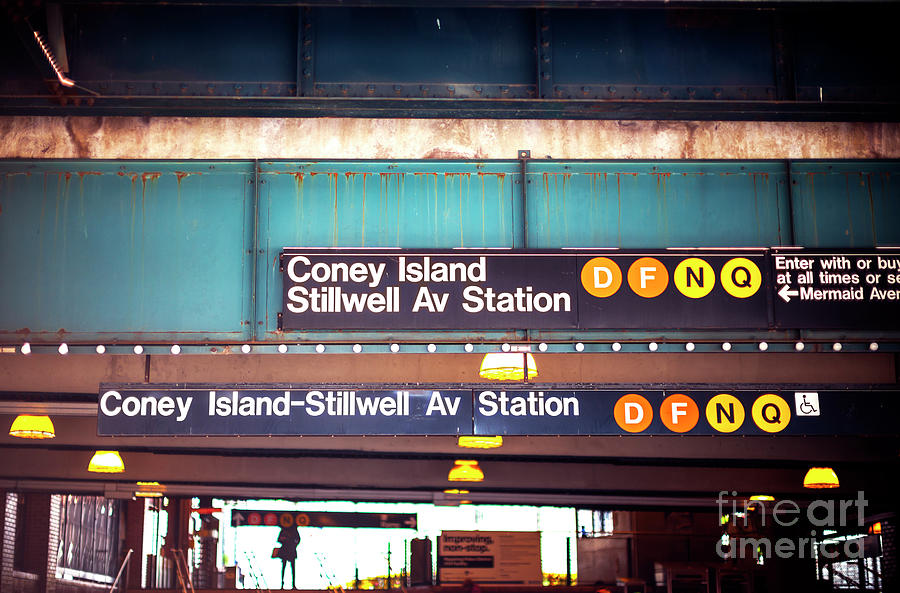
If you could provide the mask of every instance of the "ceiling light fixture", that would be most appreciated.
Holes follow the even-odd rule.
[[[829,467],[811,467],[804,478],[803,485],[805,488],[818,489],[823,489],[838,488],[840,485],[838,478],[834,470]]]
[[[476,460],[456,460],[448,475],[448,481],[480,482],[484,480],[484,474]]]
[[[55,437],[55,428],[49,416],[43,415],[37,415],[23,414],[17,416],[10,427],[9,435],[14,437],[32,439],[47,439]]]
[[[488,449],[501,447],[503,443],[503,436],[487,436],[479,435],[469,436],[465,435],[458,437],[458,446],[465,448],[473,448]]]
[[[125,471],[124,463],[120,455],[117,451],[99,450],[94,453],[88,467],[88,471],[96,473],[121,473]]]
[[[491,352],[484,355],[479,372],[479,376],[486,379],[493,380],[520,381],[526,379],[526,368],[528,373],[527,380],[539,375],[532,353],[504,352]]]

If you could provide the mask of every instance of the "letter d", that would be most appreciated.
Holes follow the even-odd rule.
[[[609,268],[603,267],[596,267],[593,269],[594,275],[594,287],[598,289],[603,289],[608,287],[612,284],[613,280],[613,275]],[[601,282],[600,277],[602,271],[606,278],[605,281]]]
[[[638,424],[643,421],[644,413],[643,408],[638,403],[630,402],[624,402],[624,422],[627,424]]]

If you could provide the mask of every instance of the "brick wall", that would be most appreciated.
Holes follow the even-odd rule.
[[[889,520],[882,521],[882,533],[881,538],[883,558],[882,559],[882,567],[883,589],[884,593],[900,593],[900,580],[898,580],[897,547],[897,517],[894,517]]]
[[[5,492],[0,497],[0,505],[2,509],[0,525],[0,532],[2,532],[2,541],[0,541],[0,590],[4,593],[42,593],[42,584],[40,575],[15,570],[16,520],[21,494]]]
[[[103,593],[109,586],[60,580],[56,578],[57,562],[57,550],[59,542],[59,527],[62,501],[60,496],[42,493],[15,493],[0,491],[0,593]],[[17,530],[24,530],[20,539],[24,544],[21,567],[15,567],[15,552]],[[17,516],[20,503],[24,505],[23,525],[17,525]]]

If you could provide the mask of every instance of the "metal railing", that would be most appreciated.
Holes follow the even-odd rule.
[[[108,593],[112,593],[115,589],[119,582],[120,578],[129,562],[133,553],[133,549],[128,549],[125,558],[124,558],[120,567],[112,584],[111,585]]]

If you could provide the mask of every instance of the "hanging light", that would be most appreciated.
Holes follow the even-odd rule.
[[[805,476],[803,484],[805,488],[817,489],[838,488],[840,485],[838,478],[834,470],[829,467],[811,467]]]
[[[775,501],[775,497],[770,495],[752,495],[749,500],[751,501],[770,502]]]
[[[501,447],[503,443],[503,439],[502,436],[458,436],[458,446],[465,448],[476,448],[487,449]]]
[[[34,439],[45,439],[56,437],[54,426],[50,418],[45,415],[33,415],[23,414],[17,416],[10,427],[9,435],[14,437]]]
[[[135,483],[139,489],[134,492],[135,497],[148,498],[158,498],[163,497],[166,490],[166,487],[155,481],[147,482],[139,482],[141,481]]]
[[[504,352],[492,352],[486,354],[482,361],[479,373],[480,377],[491,380],[502,380],[513,381],[525,379],[525,366],[528,370],[528,379],[538,376],[535,360],[531,353]]]
[[[124,463],[120,455],[117,451],[105,451],[98,450],[94,454],[89,464],[88,471],[98,473],[121,473],[125,471]]]
[[[454,466],[450,471],[448,475],[448,481],[456,481],[479,482],[484,480],[484,474],[476,460],[456,460]]]

